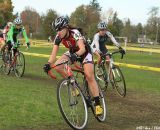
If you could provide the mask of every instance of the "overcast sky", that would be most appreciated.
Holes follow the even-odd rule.
[[[136,24],[140,22],[143,24],[145,24],[147,20],[148,16],[147,13],[148,13],[150,8],[154,6],[159,7],[160,9],[160,0],[98,0],[99,3],[102,8],[102,11],[105,11],[109,9],[110,8],[114,8],[112,9],[118,12],[118,17],[121,19],[130,18],[131,22],[134,24]],[[12,0],[14,7],[14,13],[19,12],[21,12],[27,6],[29,6],[33,8],[38,12],[41,14],[42,13],[47,13],[45,12],[49,9],[53,9],[61,15],[70,15],[76,8],[77,7],[83,4],[89,4],[90,0]]]

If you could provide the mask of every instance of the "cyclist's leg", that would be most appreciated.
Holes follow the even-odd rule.
[[[95,79],[94,72],[94,66],[92,56],[91,54],[88,54],[84,60],[83,63],[84,71],[89,87],[92,94],[94,98],[95,102],[96,110],[95,109],[95,114],[98,115],[103,113],[103,110],[101,106],[100,105],[99,93],[99,89],[97,83]]]
[[[67,77],[66,73],[64,71],[64,65],[60,65],[60,66],[55,67],[55,69],[61,76],[65,78],[66,77]],[[54,63],[57,64],[63,61],[64,60],[69,60],[69,57],[65,54],[63,55]]]
[[[7,43],[6,43],[8,46],[8,50],[10,51],[12,47],[11,41],[7,41]]]

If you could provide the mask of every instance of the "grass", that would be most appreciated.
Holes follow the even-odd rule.
[[[14,75],[6,76],[2,74],[1,77],[0,84],[1,82],[0,93],[0,128],[14,128],[22,126],[38,126],[41,124],[50,124],[54,122],[55,123],[59,122],[57,113],[59,113],[57,106],[55,95],[56,95],[56,82],[55,82],[50,79],[43,73],[41,64],[45,63],[44,59],[38,58],[39,59],[35,58],[27,57],[26,55],[26,61],[30,61],[27,64],[26,72],[24,77],[20,79],[17,79]]]
[[[25,72],[24,77],[20,78],[16,78],[13,74],[7,76],[0,72],[0,130],[7,130],[25,128],[27,129],[32,128],[38,128],[46,126],[54,126],[58,129],[66,127],[65,126],[57,105],[56,92],[57,80],[53,80],[46,75],[43,71],[42,67],[46,63],[48,59],[44,58],[35,57],[29,56],[25,56],[26,60],[26,68]],[[122,70],[125,76],[127,86],[127,90],[133,90],[137,92],[137,94],[146,93],[153,94],[153,99],[155,94],[160,94],[160,86],[159,73],[157,72],[147,71],[128,68],[122,67]],[[124,60],[119,60],[118,56],[115,57],[116,61],[135,64],[153,66],[158,67],[160,66],[160,62],[158,58],[160,54],[155,54],[149,55],[146,53],[142,53],[130,51],[126,55]],[[33,47],[28,51],[30,52],[46,54],[50,54],[52,49],[53,48],[49,48]],[[26,49],[22,46],[21,50],[23,51]],[[61,50],[63,51],[59,51],[59,55],[64,51],[66,50]],[[111,108],[114,108],[114,104],[111,104]],[[110,108],[109,111],[113,111]]]

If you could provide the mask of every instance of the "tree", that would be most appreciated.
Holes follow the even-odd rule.
[[[137,31],[138,36],[139,35],[143,35],[144,33],[143,27],[141,23],[138,23],[136,27]]]
[[[75,12],[72,13],[70,19],[70,23],[72,26],[76,26],[80,28],[83,28],[86,24],[86,20],[87,16],[86,15],[85,7],[86,6],[82,5],[78,7],[77,7],[75,11]]]
[[[110,8],[107,10],[102,12],[101,15],[101,20],[106,22],[107,23],[112,23],[112,21],[114,14],[114,10],[111,8]]]
[[[101,8],[100,5],[97,1],[98,0],[94,0],[90,1],[90,2],[89,6],[94,9],[96,10],[94,11],[101,11],[102,6]]]
[[[122,35],[121,34],[121,30],[122,32],[123,26],[124,26],[122,21],[118,18],[118,15],[116,11],[115,13],[114,13],[112,18],[110,18],[110,20],[108,24],[108,28],[109,28],[113,35],[118,36]]]
[[[42,27],[40,25],[41,23],[40,16],[35,9],[34,9],[30,7],[25,7],[25,10],[21,12],[20,16],[21,15],[22,22],[23,20],[23,25],[25,25],[28,30],[27,32],[30,33],[37,33],[38,32],[40,27]]]
[[[71,15],[70,20],[70,24],[74,25],[74,26],[82,28],[85,33],[86,33],[87,37],[92,38],[97,29],[97,25],[100,20],[100,11],[101,7],[100,7],[98,2],[96,0],[92,0],[94,1],[91,1],[89,5],[82,5],[76,8],[76,9]]]
[[[48,36],[54,36],[56,33],[56,31],[52,29],[52,22],[56,19],[58,15],[57,15],[56,11],[55,11],[51,9],[50,8],[47,12],[47,14],[42,16],[41,18],[42,20],[42,25],[44,33],[44,35],[47,39]]]
[[[122,35],[128,38],[128,41],[131,42],[131,39],[132,35],[131,37],[132,33],[132,28],[131,24],[130,19],[127,19],[124,24],[124,27],[122,31]]]
[[[0,3],[0,15],[1,19],[4,19],[0,21],[4,23],[1,24],[7,23],[7,22],[12,20],[13,18],[13,13],[12,15],[13,9],[12,1],[10,0],[1,0]]]
[[[145,28],[147,36],[147,38],[148,36],[151,40],[160,42],[160,33],[158,33],[158,30],[160,30],[160,20],[159,11],[159,7],[152,7],[148,13],[149,16],[146,27]]]

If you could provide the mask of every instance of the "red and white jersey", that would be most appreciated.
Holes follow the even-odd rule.
[[[7,32],[9,31],[9,27],[8,26],[5,26],[4,30],[3,28],[3,39],[6,40]]]
[[[79,50],[79,48],[77,44],[77,42],[79,39],[83,39],[85,41],[84,37],[82,36],[80,32],[76,29],[73,29],[69,31],[69,37],[68,38],[60,39],[59,34],[56,35],[54,42],[55,45],[59,45],[61,43],[67,48],[69,48],[69,51],[72,53],[74,53]]]

